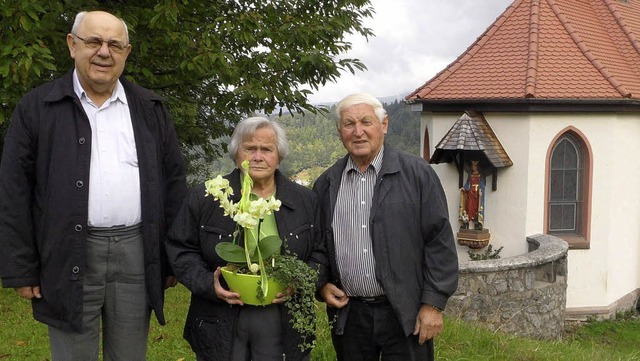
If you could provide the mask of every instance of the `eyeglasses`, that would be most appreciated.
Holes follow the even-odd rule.
[[[83,38],[75,34],[73,34],[75,37],[84,42],[85,46],[89,49],[94,50],[101,48],[103,43],[106,43],[110,51],[116,53],[122,53],[126,48],[128,46],[121,42],[116,40],[112,40],[106,41],[100,38],[96,37]]]

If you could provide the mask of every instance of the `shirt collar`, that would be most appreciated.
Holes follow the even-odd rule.
[[[380,171],[382,166],[384,149],[384,145],[383,145],[376,156],[374,158],[369,167],[373,167],[374,170],[377,176]],[[345,172],[347,172],[351,170],[354,170],[359,172],[359,168],[353,160],[351,156],[349,156],[347,160],[347,163],[345,168]]]
[[[127,101],[126,95],[123,87],[120,81],[117,79],[116,85],[112,94],[110,98],[104,103],[109,103],[114,101],[119,100],[126,105]],[[87,97],[86,93],[81,84],[77,75],[77,70],[74,69],[73,74],[73,87],[75,92],[79,99],[92,103],[90,99]]]

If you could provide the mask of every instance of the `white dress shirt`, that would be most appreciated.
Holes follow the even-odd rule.
[[[96,227],[108,227],[116,225],[123,225],[128,226],[140,223],[141,219],[141,205],[140,182],[137,153],[131,119],[126,96],[122,84],[118,81],[110,98],[99,108],[88,98],[78,79],[75,70],[73,74],[75,92],[78,96],[87,115],[92,129],[88,213],[88,225]]]

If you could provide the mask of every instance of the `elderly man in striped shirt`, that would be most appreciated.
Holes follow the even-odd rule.
[[[336,105],[337,127],[340,138],[348,153],[320,176],[314,184],[314,189],[319,196],[323,241],[323,246],[316,258],[320,270],[319,295],[327,303],[329,318],[332,322],[332,338],[338,361],[395,361],[434,360],[433,340],[443,329],[443,312],[449,298],[458,286],[458,263],[454,237],[448,217],[447,202],[439,179],[428,163],[422,158],[395,150],[383,142],[390,121],[380,101],[368,94],[359,93],[348,96]]]

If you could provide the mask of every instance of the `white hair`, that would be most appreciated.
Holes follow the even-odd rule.
[[[387,113],[382,104],[378,99],[371,95],[367,93],[356,93],[348,95],[344,98],[337,104],[335,109],[336,121],[336,125],[339,129],[341,115],[342,111],[346,108],[348,108],[354,105],[363,104],[369,105],[373,107],[374,112],[379,121],[382,123],[387,115]]]
[[[250,117],[240,121],[236,126],[232,135],[228,148],[230,158],[235,161],[238,149],[242,141],[247,138],[252,136],[258,129],[269,128],[274,131],[276,138],[276,145],[278,152],[280,162],[289,154],[289,147],[288,140],[284,129],[279,124],[265,117]]]
[[[77,14],[74,21],[71,31],[72,34],[77,35],[80,26],[88,12],[86,11],[82,11]],[[129,44],[129,38],[128,29],[127,25],[123,19],[118,17],[118,18],[122,23],[124,27],[125,32],[126,44]]]

